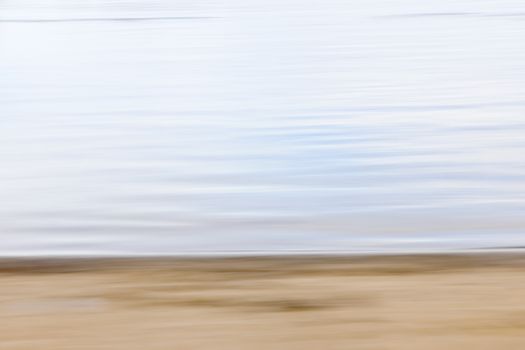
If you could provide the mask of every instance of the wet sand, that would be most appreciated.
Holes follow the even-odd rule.
[[[131,349],[166,350],[218,349],[355,350],[466,349],[523,349],[525,345],[525,253],[488,253],[478,254],[333,257],[307,257],[111,259],[0,259],[0,349],[18,350],[51,349]]]

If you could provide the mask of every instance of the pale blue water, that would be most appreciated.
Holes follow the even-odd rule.
[[[191,252],[339,250],[352,251],[382,250],[456,249],[525,244],[525,5],[524,1],[426,1],[164,0],[1,0],[0,9],[0,255],[35,254],[178,254]]]

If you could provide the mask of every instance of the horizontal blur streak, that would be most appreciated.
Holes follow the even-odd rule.
[[[525,210],[525,120],[525,49],[524,6],[522,1],[352,1],[339,0],[307,1],[118,0],[70,1],[5,0],[0,2],[0,195],[3,203],[0,209],[1,255],[34,254],[138,254],[237,251],[288,251],[317,250],[386,251],[524,245]]]

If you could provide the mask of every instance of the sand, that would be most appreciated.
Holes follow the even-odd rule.
[[[525,254],[480,254],[340,257],[312,257],[133,259],[44,259],[38,260],[0,259],[0,349],[18,350],[101,349],[182,350],[203,349],[354,350],[469,349],[525,349]]]

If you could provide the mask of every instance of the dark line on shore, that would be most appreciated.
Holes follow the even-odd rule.
[[[305,273],[354,275],[399,275],[429,273],[436,273],[471,270],[484,267],[499,268],[516,268],[522,270],[525,265],[525,254],[521,253],[487,252],[453,254],[447,253],[424,254],[366,255],[326,255],[322,256],[305,254],[296,256],[269,256],[251,257],[247,256],[231,257],[121,257],[78,257],[48,258],[40,257],[0,258],[0,274],[48,274],[102,271],[132,271],[137,269],[155,271],[200,271],[232,274],[260,273],[266,276],[270,273],[281,275],[288,273],[300,274]]]

